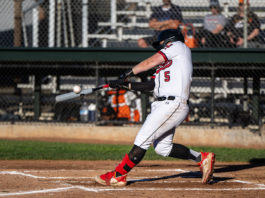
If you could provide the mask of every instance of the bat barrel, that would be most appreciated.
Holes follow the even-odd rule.
[[[80,97],[82,95],[84,95],[89,94],[93,92],[93,89],[91,88],[87,89],[82,90],[80,93],[78,93],[72,92],[64,94],[59,95],[55,97],[55,101],[56,103],[65,101],[74,99]]]

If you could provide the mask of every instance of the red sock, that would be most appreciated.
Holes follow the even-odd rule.
[[[132,162],[129,158],[128,154],[126,154],[122,161],[115,169],[116,172],[122,174],[120,175],[124,175],[128,173],[136,164]],[[117,176],[119,176],[118,174]]]

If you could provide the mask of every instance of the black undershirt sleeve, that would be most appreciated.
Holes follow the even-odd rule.
[[[140,91],[147,91],[145,92],[153,91],[154,87],[155,87],[155,83],[154,80],[149,80],[151,81],[143,82],[131,82],[131,90]]]

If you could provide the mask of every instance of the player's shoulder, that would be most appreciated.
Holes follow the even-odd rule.
[[[171,48],[181,48],[186,47],[185,43],[184,43],[180,41],[175,41],[171,43],[173,47]]]
[[[187,47],[183,42],[179,41],[175,41],[166,46],[163,50],[166,52],[170,52],[174,53],[175,51],[175,53],[183,51],[184,48],[188,48]]]

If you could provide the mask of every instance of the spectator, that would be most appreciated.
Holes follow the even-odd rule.
[[[227,34],[230,38],[230,42],[236,47],[243,47],[244,43],[244,15],[244,0],[239,0],[239,5],[237,13],[234,15],[229,23],[228,28]],[[247,10],[247,24],[248,22],[247,29],[247,33],[248,47],[252,48],[261,47],[261,43],[259,42],[260,26],[260,22],[258,17],[255,13],[250,10],[249,0],[247,2],[248,7]]]
[[[201,34],[201,38],[200,41],[201,47],[224,47],[225,43],[224,37],[222,34],[222,32],[226,24],[226,20],[225,16],[221,14],[221,8],[219,3],[218,0],[210,0],[210,5],[209,5],[211,12],[211,14],[207,15],[204,17],[203,30]]]
[[[41,47],[48,47],[48,1],[45,1],[41,3],[39,7],[39,34],[41,34],[38,43],[39,41],[38,46]]]
[[[150,28],[155,30],[155,34],[154,36],[142,38],[138,40],[138,46],[142,48],[146,48],[150,46],[156,39],[158,34],[162,31],[168,29],[177,29],[182,21],[182,15],[180,7],[171,3],[171,0],[163,0],[163,5],[158,7],[153,7],[153,12],[150,18],[149,22],[149,26]]]

